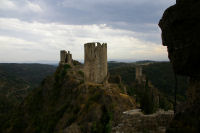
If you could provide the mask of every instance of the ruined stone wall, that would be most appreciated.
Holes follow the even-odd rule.
[[[138,66],[136,68],[136,80],[140,80],[140,79],[142,76],[142,67]]]
[[[103,43],[104,44],[96,43],[87,43],[85,44],[84,45],[85,54],[84,57],[84,65],[85,81],[87,82],[100,83],[104,82],[104,81],[107,76],[107,44]]]
[[[69,50],[68,52],[64,50],[61,50],[60,53],[60,64],[67,64],[72,65],[72,53],[71,55]]]
[[[135,74],[136,78],[135,76],[137,82],[140,83],[145,83],[146,81],[146,77],[142,72],[142,66],[136,66],[136,74],[135,72],[136,76]]]
[[[111,133],[165,133],[166,129],[170,123],[173,118],[174,114],[174,112],[172,111],[161,111],[161,110],[153,114],[149,115],[145,115],[137,109],[133,110],[132,110],[124,112],[123,113],[120,117],[120,118],[117,125],[112,125],[112,128]]]

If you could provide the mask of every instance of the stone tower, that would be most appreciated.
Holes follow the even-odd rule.
[[[107,44],[105,43],[101,44],[97,42],[98,43],[93,42],[95,43],[88,43],[84,44],[84,54],[85,52],[84,59],[84,66],[85,80],[86,82],[101,83],[105,82],[105,81],[107,77]]]
[[[140,80],[142,76],[142,67],[138,66],[136,68],[136,80]]]
[[[64,50],[61,50],[60,53],[60,64],[67,64],[72,65],[72,53],[71,55],[69,50],[68,52]]]
[[[135,76],[136,80],[137,82],[138,80],[138,83],[146,82],[146,78],[144,74],[143,76],[142,70],[142,66],[136,66],[136,78]]]

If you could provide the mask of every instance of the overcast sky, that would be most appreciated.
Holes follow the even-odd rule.
[[[84,54],[83,44],[89,42],[106,42],[108,45],[108,60],[124,60],[128,61],[143,60],[168,60],[166,47],[162,46],[160,34],[162,33],[157,25],[165,9],[171,5],[175,4],[175,0],[0,0],[0,62],[24,62],[59,61],[59,50],[64,49],[71,51],[73,58],[79,60],[83,60]]]

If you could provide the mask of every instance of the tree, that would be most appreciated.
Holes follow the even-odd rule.
[[[157,92],[155,88],[151,87],[150,88],[148,84],[148,80],[147,78],[145,85],[143,96],[141,99],[141,107],[142,111],[146,114],[151,114],[157,111],[159,105],[159,101]]]

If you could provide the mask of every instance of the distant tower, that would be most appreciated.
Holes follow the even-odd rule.
[[[142,74],[142,67],[140,66],[136,66],[136,81],[138,81],[138,83],[145,82],[146,80],[145,75]]]
[[[141,66],[137,66],[136,69],[136,80],[140,80],[140,79],[142,76],[142,67]]]
[[[105,43],[101,44],[97,42],[98,43],[93,42],[95,43],[88,43],[84,44],[85,55],[84,56],[84,67],[85,81],[88,82],[98,83],[102,83],[106,80],[107,76],[107,44]]]
[[[61,50],[60,53],[60,64],[67,64],[72,65],[72,53],[71,55],[69,50],[68,52],[64,50]]]

